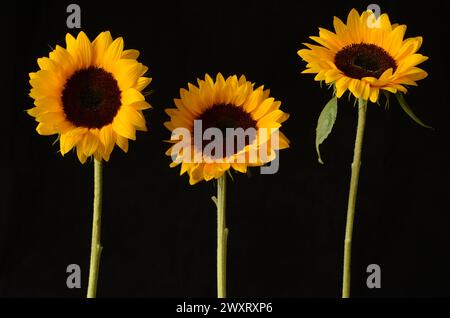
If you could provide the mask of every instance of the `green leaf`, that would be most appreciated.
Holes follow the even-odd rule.
[[[407,103],[403,95],[403,94],[398,92],[395,95],[400,105],[407,115],[412,119],[418,124],[424,127],[429,129],[433,129],[433,127],[427,125],[422,122],[413,112]]]
[[[327,138],[331,132],[335,123],[337,115],[337,109],[338,101],[336,97],[333,97],[327,104],[320,115],[316,131],[316,148],[318,156],[319,163],[324,164],[321,157],[319,147]]]

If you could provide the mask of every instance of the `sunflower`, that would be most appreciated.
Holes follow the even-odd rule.
[[[128,139],[135,140],[137,131],[147,131],[146,124],[142,111],[150,107],[141,92],[152,80],[144,75],[149,69],[138,62],[139,52],[135,50],[124,50],[124,42],[122,38],[112,39],[110,32],[103,32],[91,43],[84,32],[80,32],[76,39],[68,33],[66,37],[66,48],[58,46],[46,57],[38,59],[39,71],[30,75],[31,90],[30,95],[34,100],[35,107],[27,111],[38,122],[37,131],[40,135],[59,135],[60,151],[63,156],[75,147],[80,163],[85,163],[88,157],[93,156],[99,161],[103,160],[108,161],[115,145],[119,146],[124,152],[128,152]]]
[[[181,128],[190,132],[190,136],[195,135],[195,123],[201,123],[201,137],[209,128],[218,129],[223,133],[223,151],[213,152],[209,155],[204,153],[206,148],[205,142],[196,143],[193,136],[187,142],[187,147],[183,147],[184,150],[174,153],[175,149],[174,144],[166,154],[175,158],[171,168],[181,164],[181,175],[187,172],[190,177],[190,184],[195,184],[203,180],[207,181],[220,178],[223,174],[231,169],[243,173],[247,172],[248,166],[261,166],[276,159],[276,150],[284,149],[289,147],[289,140],[278,130],[284,121],[288,119],[289,115],[280,110],[281,103],[270,97],[270,91],[261,86],[255,89],[255,84],[246,80],[245,76],[231,76],[226,79],[219,72],[215,81],[207,74],[204,80],[198,79],[198,86],[188,84],[188,90],[180,89],[180,98],[174,100],[176,108],[165,110],[171,119],[164,124],[172,133]],[[226,131],[230,129],[241,129],[245,132],[254,131],[245,137],[245,142],[228,148],[224,145],[235,142],[235,136],[230,137]],[[272,143],[274,134],[275,130],[278,142]],[[170,142],[175,143],[182,141],[176,137]],[[251,154],[256,154],[253,158]]]
[[[319,36],[309,37],[320,45],[304,44],[309,48],[298,51],[299,56],[308,63],[307,68],[303,73],[317,74],[315,80],[324,81],[328,84],[334,84],[337,98],[339,98],[348,90],[357,98],[377,102],[381,90],[393,93],[407,93],[407,86],[417,86],[417,81],[427,77],[427,73],[416,66],[427,60],[427,57],[417,53],[422,44],[422,37],[404,39],[406,29],[406,25],[392,24],[387,14],[383,14],[377,19],[372,11],[365,11],[360,15],[354,8],[348,15],[346,26],[339,18],[334,17],[334,25],[335,33],[319,27]]]

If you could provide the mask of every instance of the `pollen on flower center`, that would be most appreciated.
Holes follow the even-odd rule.
[[[94,67],[80,70],[74,73],[67,81],[62,93],[62,102],[64,111],[68,120],[78,127],[95,128],[100,128],[111,123],[119,110],[121,105],[121,93],[118,84],[113,75],[100,68]]]
[[[338,69],[348,76],[355,79],[361,79],[365,77],[372,77],[379,78],[384,72],[390,68],[394,71],[397,69],[397,65],[393,57],[382,48],[373,44],[359,43],[361,44],[353,44],[345,47],[336,54],[335,59],[335,63]]]
[[[256,137],[256,132],[257,122],[253,119],[251,115],[242,108],[233,105],[228,104],[224,105],[216,105],[203,112],[198,119],[202,121],[202,136],[206,130],[212,128],[216,128],[220,130],[224,138],[223,141],[223,149],[222,156],[218,154],[218,157],[227,157],[237,153],[243,149],[246,146],[252,143]],[[227,128],[231,128],[236,129],[241,128],[245,133],[246,131],[244,145],[239,145],[238,138],[241,137],[236,134],[231,135],[227,133]],[[228,150],[227,149],[226,145],[233,143],[232,151]],[[202,142],[202,152],[208,143],[209,142]],[[249,129],[254,129],[251,131],[247,130]],[[216,153],[211,155],[216,156]]]

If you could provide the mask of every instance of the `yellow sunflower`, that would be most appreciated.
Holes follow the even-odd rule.
[[[141,92],[151,82],[150,78],[144,76],[148,68],[138,62],[139,52],[135,50],[124,50],[124,42],[122,38],[112,39],[110,32],[103,32],[91,43],[84,32],[80,32],[76,39],[68,33],[66,37],[66,48],[58,46],[46,57],[38,59],[39,71],[30,75],[31,90],[30,95],[34,100],[35,107],[27,111],[38,122],[37,131],[40,135],[59,135],[60,151],[63,156],[76,146],[79,161],[85,163],[88,157],[93,156],[99,161],[103,160],[108,161],[116,143],[124,152],[128,152],[128,139],[135,140],[137,131],[146,131],[146,123],[142,111],[150,107]]]
[[[278,130],[284,121],[288,119],[289,115],[280,110],[281,103],[270,97],[270,90],[264,90],[264,86],[254,88],[255,84],[246,80],[245,76],[231,76],[226,79],[219,73],[215,81],[207,74],[204,80],[198,79],[198,86],[188,84],[188,90],[180,89],[180,98],[174,100],[176,108],[165,110],[171,119],[164,124],[173,134],[172,143],[184,142],[186,146],[177,152],[174,145],[165,153],[174,159],[171,168],[181,164],[181,175],[187,172],[190,177],[190,184],[195,184],[203,180],[207,181],[218,178],[231,169],[242,173],[246,173],[248,166],[261,166],[274,160],[277,155],[275,151],[289,147],[289,140]],[[196,134],[196,123],[200,123],[200,139],[204,136],[209,129],[216,129],[223,133],[221,142],[222,148],[217,152],[206,153],[205,151],[208,146],[202,139],[200,143],[195,142]],[[228,133],[229,129],[246,132],[244,143],[235,142],[237,137]],[[180,128],[189,132],[189,140],[184,140],[174,134]],[[272,142],[276,134],[277,142]],[[233,146],[228,148],[229,143]]]
[[[391,24],[387,14],[383,14],[377,19],[372,11],[366,11],[361,15],[354,9],[349,13],[346,25],[338,18],[334,16],[334,33],[320,27],[319,36],[309,37],[320,45],[305,44],[309,49],[302,49],[298,53],[301,58],[308,63],[307,68],[303,73],[310,73],[317,74],[315,80],[335,85],[336,95],[339,99],[348,90],[357,98],[361,98],[376,103],[381,89],[393,93],[406,93],[408,85],[417,86],[416,81],[426,78],[428,73],[416,66],[427,60],[427,57],[417,53],[422,44],[422,37],[404,39],[406,29],[406,25]]]

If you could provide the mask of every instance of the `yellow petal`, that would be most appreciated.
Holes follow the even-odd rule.
[[[104,147],[107,148],[109,145],[114,143],[113,138],[113,136],[112,125],[107,125],[100,130],[99,135],[100,140]]]
[[[65,49],[58,45],[57,45],[55,49],[49,54],[49,58],[53,61],[60,67],[64,69],[70,69],[74,67],[75,61],[71,54]]]
[[[356,9],[352,9],[349,14],[347,20],[347,26],[349,34],[349,36],[354,43],[359,43],[363,40],[361,37],[361,33],[360,29],[361,29],[360,21],[360,17],[358,12]]]
[[[105,32],[103,32],[99,34],[92,44],[93,50],[93,61],[95,65],[100,66],[106,51],[113,41],[111,35],[109,31]]]
[[[79,141],[81,138],[81,136],[71,136],[66,134],[62,134],[60,137],[60,151],[63,156],[69,152]]]
[[[77,147],[77,155],[79,160],[83,165],[86,162],[87,158],[87,156],[83,153],[82,148],[79,144]]]
[[[78,36],[77,39],[78,48],[77,49],[77,56],[81,67],[87,68],[91,66],[92,62],[92,59],[91,44],[88,38],[85,33],[81,31]]]
[[[83,153],[88,157],[92,156],[97,149],[99,145],[99,141],[92,133],[88,133],[84,135],[82,141],[82,145]]]
[[[352,79],[347,77],[343,77],[337,81],[335,85],[336,89],[336,96],[339,98],[343,97],[342,96],[348,88],[349,85],[352,80]]]
[[[243,163],[232,163],[232,168],[237,171],[242,173],[246,173],[247,171],[247,164]]]
[[[57,70],[57,66],[58,66],[55,61],[51,60],[50,58],[44,57],[42,58],[37,59],[39,67],[43,70],[46,70],[52,72],[56,72]]]
[[[372,87],[370,96],[370,100],[372,103],[376,103],[378,101],[379,93],[379,88],[373,87]]]
[[[290,144],[290,142],[288,138],[280,131],[278,131],[279,137],[279,148],[280,150],[289,148]]]
[[[146,128],[146,122],[144,117],[141,112],[131,107],[127,106],[123,106],[121,110],[124,114],[128,121],[140,130],[144,131],[148,130]]]
[[[140,54],[141,53],[137,50],[131,49],[127,50],[124,50],[122,54],[122,59],[133,59],[135,60],[139,58]]]
[[[124,111],[122,106],[122,108],[118,113],[114,119],[112,126],[115,132],[119,135],[126,138],[134,140],[136,139],[136,133],[135,129],[131,123],[128,120]]]
[[[406,25],[401,25],[399,26],[393,30],[389,37],[389,39],[390,43],[386,44],[385,48],[384,49],[392,56],[396,56],[400,50],[402,46],[403,42],[403,39],[407,28]]]
[[[134,88],[130,88],[123,92],[122,93],[121,100],[123,105],[129,105],[137,102],[141,102],[145,101],[145,99],[141,92],[140,92]]]
[[[194,185],[199,182],[203,179],[203,170],[204,164],[197,164],[199,165],[195,166],[189,171],[190,179],[189,181],[190,185]]]
[[[413,54],[415,55],[411,55],[405,58],[399,65],[396,72],[399,73],[405,72],[408,69],[416,66],[428,60],[428,57],[424,56],[420,54]]]
[[[49,124],[56,125],[66,120],[62,112],[47,112],[49,113],[45,113],[41,114],[36,118],[38,122],[45,123]]]
[[[251,113],[259,104],[260,103],[263,96],[263,92],[261,89],[257,89],[250,95],[248,99],[244,104],[244,106],[243,106],[246,112]]]
[[[54,128],[54,126],[49,124],[39,123],[36,129],[37,133],[44,136],[48,136],[56,134],[57,132]]]
[[[279,125],[274,125],[274,124],[285,118],[287,114],[280,110],[277,110],[273,112],[268,114],[261,118],[258,122],[258,127],[261,128],[274,128]]]
[[[147,70],[143,65],[139,63],[134,60],[126,59],[121,60],[117,61],[113,71],[114,76],[117,80],[121,91],[128,90],[126,89],[135,87],[138,80]]]
[[[333,23],[337,36],[342,39],[346,41],[344,42],[347,42],[347,27],[342,21],[342,20],[337,17],[334,17]]]
[[[123,137],[119,135],[116,135],[116,143],[126,154],[128,151],[129,143],[127,138]]]
[[[104,56],[102,65],[105,69],[109,70],[113,69],[114,66],[117,61],[121,58],[123,51],[124,46],[124,42],[122,38],[120,37],[113,41],[113,42],[107,49]]]
[[[253,119],[257,121],[264,116],[273,104],[275,100],[273,99],[275,98],[268,98],[252,112],[252,115]]]
[[[140,101],[142,102],[136,102],[131,104],[125,105],[131,107],[137,110],[144,110],[152,108],[150,104],[144,101]]]
[[[77,59],[77,42],[75,38],[70,34],[68,34],[70,33],[66,34],[66,46],[67,50],[76,61]]]
[[[144,77],[140,77],[138,80],[135,88],[139,91],[141,91],[145,89],[152,81],[152,79],[150,78]]]

